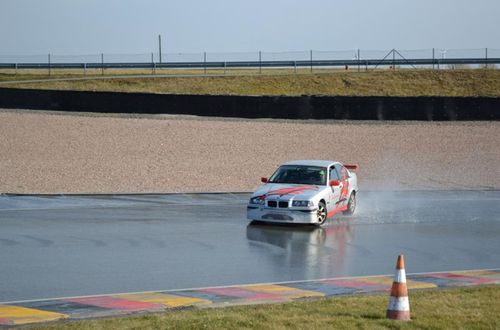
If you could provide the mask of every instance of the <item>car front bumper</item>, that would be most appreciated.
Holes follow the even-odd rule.
[[[318,224],[317,213],[317,208],[309,209],[289,209],[271,208],[263,206],[255,205],[247,205],[247,217],[249,220],[253,220],[277,223],[285,223],[308,224]]]

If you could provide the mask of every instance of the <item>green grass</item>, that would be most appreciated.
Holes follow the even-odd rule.
[[[462,288],[442,290],[410,291],[410,300],[412,321],[408,322],[386,320],[385,315],[389,295],[355,296],[330,298],[281,304],[245,306],[214,309],[187,310],[157,314],[150,314],[138,316],[58,323],[43,327],[35,327],[35,329],[156,329],[354,329],[500,329],[500,286],[486,286],[473,288]]]
[[[312,74],[303,69],[296,74],[289,70],[276,70],[262,71],[266,74],[259,75],[258,71],[252,70],[237,72],[243,75],[226,75],[220,76],[221,72],[215,70],[209,72],[207,76],[175,77],[122,78],[76,81],[58,81],[39,83],[28,83],[3,85],[7,87],[97,91],[142,92],[180,94],[239,95],[268,95],[272,96],[285,95],[295,96],[300,95],[348,95],[371,96],[483,96],[500,97],[500,70],[471,69],[465,70],[410,70],[406,69],[393,71],[383,70],[363,72],[335,70],[317,70]],[[18,79],[38,79],[47,77],[43,75],[22,73],[17,75]],[[65,71],[53,74],[52,78],[83,76]],[[17,77],[11,73],[0,73],[0,81],[12,80]],[[115,74],[139,74],[147,71],[121,71],[114,71]],[[192,74],[192,71],[175,71],[170,70],[162,73],[173,74]]]

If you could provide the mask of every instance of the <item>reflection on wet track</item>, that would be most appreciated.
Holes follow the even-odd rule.
[[[265,282],[277,282],[363,275],[391,274],[396,254],[405,253],[407,261],[407,271],[411,273],[468,269],[498,268],[500,264],[500,191],[432,191],[428,192],[360,192],[357,212],[354,216],[333,218],[322,227],[283,226],[251,224],[245,219],[248,194],[175,194],[153,195],[77,196],[0,196],[0,258],[2,265],[0,276],[0,301],[140,291],[159,290]]]
[[[283,269],[294,269],[294,275],[305,279],[320,278],[344,274],[344,267],[347,243],[353,239],[353,233],[349,222],[341,222],[325,227],[307,226],[309,227],[273,226],[252,223],[247,226],[247,238],[251,247],[261,253],[269,256],[269,262],[272,267],[279,267]]]

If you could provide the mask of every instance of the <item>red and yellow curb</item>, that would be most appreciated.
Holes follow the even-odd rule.
[[[129,315],[136,313],[158,312],[183,308],[201,308],[274,302],[282,302],[330,296],[384,292],[392,294],[386,315],[409,318],[408,290],[493,284],[500,284],[500,270],[481,270],[414,274],[406,276],[403,263],[399,262],[393,279],[389,276],[370,276],[276,283],[164,291],[63,298],[33,301],[0,303],[0,326],[11,326],[38,323],[44,323],[62,320],[74,320],[106,316]]]

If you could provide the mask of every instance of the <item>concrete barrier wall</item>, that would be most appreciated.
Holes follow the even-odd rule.
[[[318,119],[379,120],[433,120],[437,121],[454,120],[500,120],[500,98],[478,97],[361,97],[331,96],[222,96],[200,95],[181,95],[134,93],[62,91],[0,88],[0,108],[32,109],[108,113],[171,114],[185,114],[189,115],[248,118]]]

